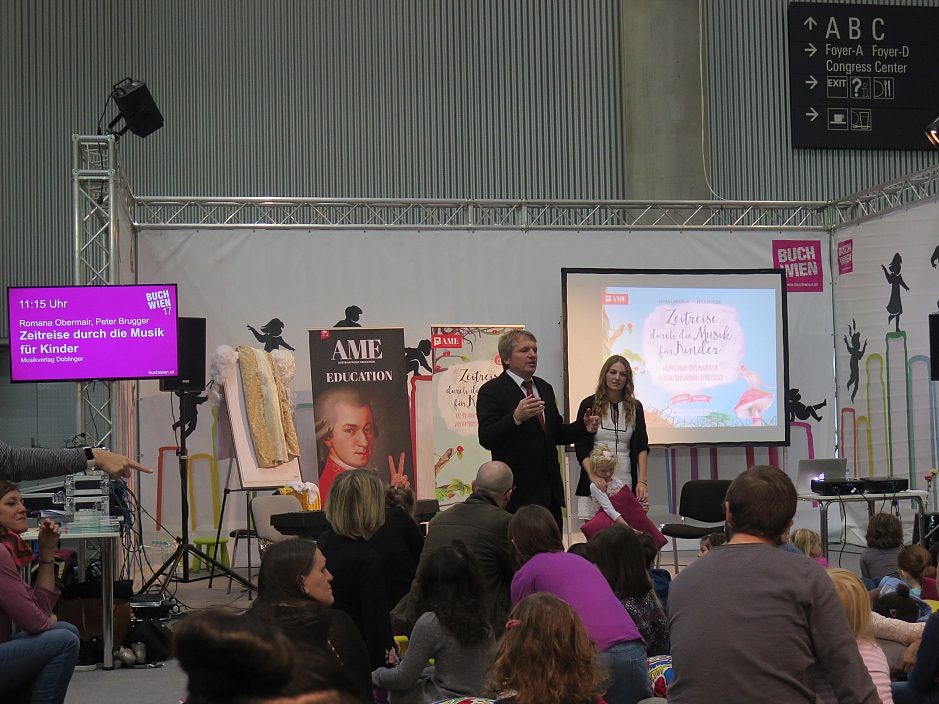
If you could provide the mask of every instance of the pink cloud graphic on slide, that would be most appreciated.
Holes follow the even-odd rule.
[[[739,378],[739,371],[745,355],[746,344],[738,313],[734,307],[721,304],[701,302],[658,305],[644,320],[642,334],[643,354],[646,364],[646,370],[652,377],[656,385],[673,393],[695,393],[700,390],[730,383]]]

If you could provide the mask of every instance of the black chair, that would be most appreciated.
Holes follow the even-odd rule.
[[[679,570],[678,560],[677,539],[700,539],[711,533],[722,529],[726,516],[724,506],[726,492],[731,483],[731,480],[690,480],[682,486],[679,503],[680,523],[667,523],[661,526],[661,533],[671,539],[676,575]],[[695,525],[686,523],[687,519],[712,525]]]

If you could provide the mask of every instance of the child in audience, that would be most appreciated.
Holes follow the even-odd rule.
[[[603,677],[599,656],[580,619],[569,605],[554,595],[544,592],[538,592],[524,598],[511,610],[504,635],[499,642],[489,684],[490,689],[501,693],[496,701],[500,704],[596,704]]]
[[[869,596],[865,587],[858,577],[849,571],[841,568],[834,568],[826,571],[833,582],[853,633],[856,639],[859,652],[875,686],[883,704],[893,704],[890,686],[890,673],[886,658],[883,652],[870,635],[871,625],[871,613]],[[837,702],[834,693],[826,681],[815,688],[823,702]]]
[[[642,546],[637,534],[626,526],[615,525],[598,532],[588,544],[588,554],[610,585],[614,593],[629,613],[646,643],[648,656],[667,655],[670,648],[667,619],[654,591],[646,570]]]
[[[588,547],[586,542],[577,542],[573,543],[568,547],[567,552],[571,554],[574,554],[589,560],[590,558],[588,554]]]
[[[923,576],[930,567],[931,558],[927,550],[920,545],[908,545],[901,549],[897,557],[898,576],[909,585],[912,595],[921,598]]]
[[[601,530],[615,523],[629,526],[635,530],[648,534],[660,548],[668,541],[647,517],[648,505],[642,505],[628,487],[621,481],[614,478],[616,455],[609,446],[604,444],[595,446],[589,457],[591,472],[607,483],[603,490],[593,483],[590,484],[590,494],[599,508],[593,518],[580,528],[588,540]]]
[[[423,561],[423,568],[415,583],[420,602],[427,611],[418,619],[411,634],[407,653],[395,668],[376,668],[371,675],[374,686],[389,690],[394,704],[429,704],[454,697],[479,694],[483,691],[485,675],[493,661],[494,634],[484,618],[480,595],[482,591],[477,563],[464,544],[457,541],[452,545],[435,550]]]
[[[638,536],[643,549],[643,552],[649,576],[652,582],[654,590],[665,613],[667,614],[667,608],[669,588],[671,583],[671,575],[668,570],[655,567],[658,555],[658,549],[651,537],[641,532]]]
[[[920,607],[916,600],[912,597],[910,587],[906,584],[901,582],[892,589],[876,596],[871,610],[882,616],[911,623],[916,622],[920,615]]]
[[[821,538],[817,532],[806,528],[800,528],[793,532],[790,537],[790,542],[804,554],[814,559],[827,569],[829,567],[828,560],[822,557]]]
[[[876,586],[884,576],[895,576],[897,571],[897,558],[902,547],[903,539],[903,530],[901,522],[895,515],[881,512],[872,516],[869,522],[866,534],[867,549],[863,552],[860,558],[860,568],[861,576],[872,580]]]
[[[698,558],[703,557],[712,548],[725,544],[727,541],[726,533],[723,531],[717,531],[707,535],[700,540]]]

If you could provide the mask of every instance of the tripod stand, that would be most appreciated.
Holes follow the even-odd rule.
[[[162,579],[161,592],[164,596],[171,580],[188,583],[210,579],[217,572],[230,577],[250,590],[256,588],[253,584],[203,552],[189,541],[189,502],[187,486],[188,466],[188,454],[186,439],[193,429],[188,426],[187,409],[187,394],[192,392],[178,390],[174,392],[179,398],[180,416],[179,422],[180,436],[180,445],[177,453],[179,460],[181,507],[182,528],[180,536],[176,537],[177,548],[143,586],[139,593],[146,593],[153,584]],[[190,576],[189,556],[195,556],[212,568],[208,575],[194,578]],[[182,562],[182,576],[177,576],[177,569]]]

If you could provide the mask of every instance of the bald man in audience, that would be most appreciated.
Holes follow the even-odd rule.
[[[506,463],[491,460],[480,466],[473,484],[473,492],[463,503],[455,505],[440,513],[430,522],[426,539],[417,569],[416,585],[420,580],[420,574],[428,555],[439,548],[453,544],[457,540],[462,541],[476,558],[483,587],[482,603],[491,605],[488,615],[492,629],[498,634],[502,632],[510,606],[510,585],[513,574],[507,538],[507,528],[511,515],[504,509],[513,492],[513,473]],[[392,625],[398,631],[409,634],[421,612],[413,586],[411,592],[402,599],[392,612]]]

